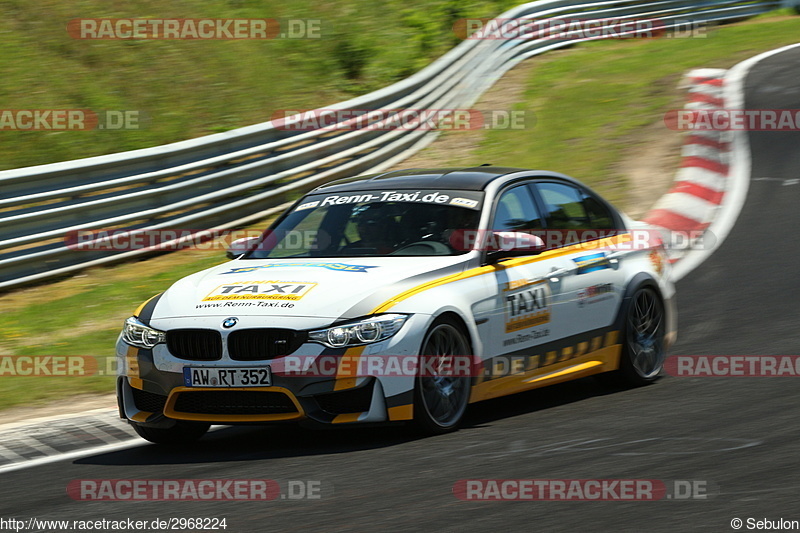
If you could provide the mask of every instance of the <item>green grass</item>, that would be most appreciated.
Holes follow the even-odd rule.
[[[458,43],[451,26],[459,18],[495,15],[514,4],[514,0],[388,0],[380,2],[353,0],[195,0],[106,2],[102,0],[58,1],[4,0],[0,28],[0,97],[3,109],[47,109],[136,110],[147,118],[141,129],[124,131],[0,131],[0,169],[35,165],[161,145],[270,120],[275,110],[321,107],[383,87],[417,71]],[[319,20],[321,38],[232,41],[150,40],[82,40],[70,38],[66,30],[68,20],[80,18],[259,18]]]
[[[517,109],[534,109],[539,120],[534,130],[487,131],[476,154],[453,154],[453,165],[472,164],[477,160],[523,167],[556,169],[582,178],[615,200],[625,193],[623,178],[609,171],[625,150],[638,149],[638,131],[660,120],[666,110],[682,103],[683,96],[675,87],[685,70],[696,67],[729,67],[750,56],[795,41],[800,32],[800,18],[785,19],[775,14],[744,24],[719,28],[705,39],[659,40],[640,42],[601,42],[578,46],[567,51],[538,58]],[[166,288],[178,278],[224,261],[223,252],[183,251],[144,261],[91,270],[70,279],[0,297],[4,312],[0,317],[0,353],[14,355],[89,355],[100,359],[99,368],[106,368],[105,358],[113,356],[115,340],[123,320],[143,301]],[[69,398],[79,393],[112,392],[113,382],[110,376],[46,378],[0,377],[0,409],[30,402]],[[306,106],[320,95],[310,93],[287,95]],[[664,172],[672,175],[676,169],[665,167]],[[290,85],[281,85],[284,90],[291,91]]]
[[[95,358],[99,371],[109,369],[114,355],[114,348],[123,320],[129,316],[140,303],[166,288],[177,279],[226,260],[222,251],[213,252],[176,252],[170,256],[88,271],[85,276],[92,283],[80,284],[80,277],[30,291],[30,301],[16,307],[13,313],[7,312],[0,315],[0,346],[5,354],[37,356],[81,356]],[[79,393],[107,393],[113,390],[113,377],[109,375],[38,377],[7,376],[0,377],[0,409],[24,403],[68,397]],[[49,295],[50,290],[61,294]],[[165,261],[171,266],[162,268]]]
[[[451,166],[470,165],[477,161],[509,166],[554,170],[574,176],[590,184],[613,202],[621,205],[627,189],[626,178],[614,167],[626,153],[644,148],[648,140],[639,135],[643,128],[660,123],[666,111],[683,105],[686,94],[676,88],[683,74],[691,68],[728,68],[758,53],[800,41],[800,17],[785,18],[789,11],[783,10],[737,25],[721,26],[711,30],[705,38],[657,39],[642,41],[600,41],[578,46],[566,51],[539,57],[527,81],[523,100],[514,105],[514,109],[532,111],[536,118],[535,126],[527,131],[489,130],[475,152],[453,154]],[[664,135],[678,134],[664,127]],[[664,172],[674,174],[675,168],[665,168]]]

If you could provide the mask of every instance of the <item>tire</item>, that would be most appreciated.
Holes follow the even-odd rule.
[[[663,301],[657,291],[649,285],[639,287],[635,290],[625,311],[623,326],[623,346],[618,370],[598,375],[599,380],[610,385],[636,387],[649,384],[657,380],[663,368],[666,355],[664,340],[666,325]]]
[[[457,430],[466,410],[471,390],[471,377],[437,376],[427,376],[424,372],[416,377],[414,397],[414,420],[419,430],[428,435],[442,434]],[[461,325],[452,319],[443,318],[435,321],[425,336],[420,353],[420,357],[431,356],[442,359],[452,356],[472,356],[468,338]]]
[[[168,445],[178,445],[191,443],[200,439],[210,429],[210,424],[198,422],[182,421],[176,421],[176,424],[170,428],[157,428],[147,427],[133,421],[129,421],[138,435],[146,440],[157,444]]]

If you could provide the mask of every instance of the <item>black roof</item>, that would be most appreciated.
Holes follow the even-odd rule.
[[[524,171],[524,169],[505,167],[481,166],[477,167],[458,169],[454,168],[440,169],[407,169],[377,174],[340,179],[318,187],[312,192],[341,192],[357,190],[398,189],[428,189],[483,190],[491,182],[507,174]]]

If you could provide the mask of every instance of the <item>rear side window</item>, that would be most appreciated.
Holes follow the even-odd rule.
[[[592,227],[588,213],[584,205],[582,191],[570,185],[559,183],[545,182],[535,184],[546,210],[545,215],[548,229],[587,229]]]
[[[609,209],[597,198],[588,194],[584,193],[584,204],[590,220],[591,228],[594,229],[614,229],[615,225],[614,219]]]

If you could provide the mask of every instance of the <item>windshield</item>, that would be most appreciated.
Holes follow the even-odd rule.
[[[245,259],[308,257],[334,258],[339,257],[456,255],[467,252],[463,248],[451,246],[450,238],[457,230],[473,230],[477,228],[483,196],[482,192],[470,191],[411,190],[407,191],[370,191],[312,195],[305,198],[278,225],[267,232],[258,247],[246,255]]]

